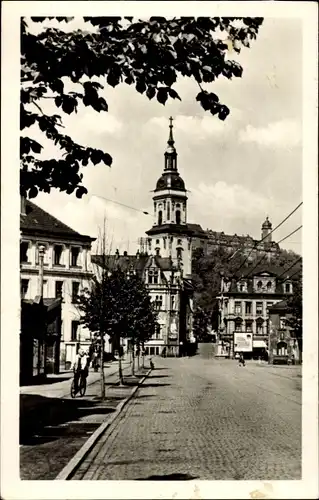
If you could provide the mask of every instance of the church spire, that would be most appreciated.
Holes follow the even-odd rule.
[[[174,144],[175,142],[173,136],[173,119],[171,116],[169,119],[169,131],[168,146],[165,153],[165,164],[164,171],[177,171],[177,155],[176,150]]]

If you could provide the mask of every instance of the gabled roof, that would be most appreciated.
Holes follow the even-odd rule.
[[[44,236],[57,237],[65,239],[76,240],[86,242],[91,242],[96,239],[79,233],[60,221],[50,214],[29,200],[26,200],[25,205],[26,215],[20,214],[20,228],[23,234],[38,236]]]

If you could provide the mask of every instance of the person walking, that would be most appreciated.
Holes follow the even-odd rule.
[[[245,361],[244,357],[243,352],[241,352],[239,358],[239,366],[245,366]]]
[[[77,355],[76,356],[75,361],[73,366],[74,378],[74,383],[75,393],[77,393],[78,392],[79,384],[80,379],[85,382],[88,375],[88,362],[89,358],[88,356],[82,348],[80,348]]]

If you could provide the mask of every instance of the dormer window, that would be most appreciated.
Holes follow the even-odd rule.
[[[262,283],[263,282],[259,281],[257,283],[257,289],[260,290],[262,289]]]
[[[285,283],[285,293],[290,293],[291,291],[291,284],[289,283]]]
[[[158,270],[149,270],[148,273],[148,283],[151,284],[158,284]]]
[[[267,284],[267,291],[270,291],[272,287],[272,285],[271,281],[268,281]]]

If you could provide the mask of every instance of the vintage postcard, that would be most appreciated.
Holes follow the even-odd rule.
[[[5,500],[35,499],[104,498],[318,498],[318,220],[317,216],[318,58],[318,5],[313,2],[219,2],[209,1],[143,2],[3,2],[2,28],[2,211],[1,494]]]

